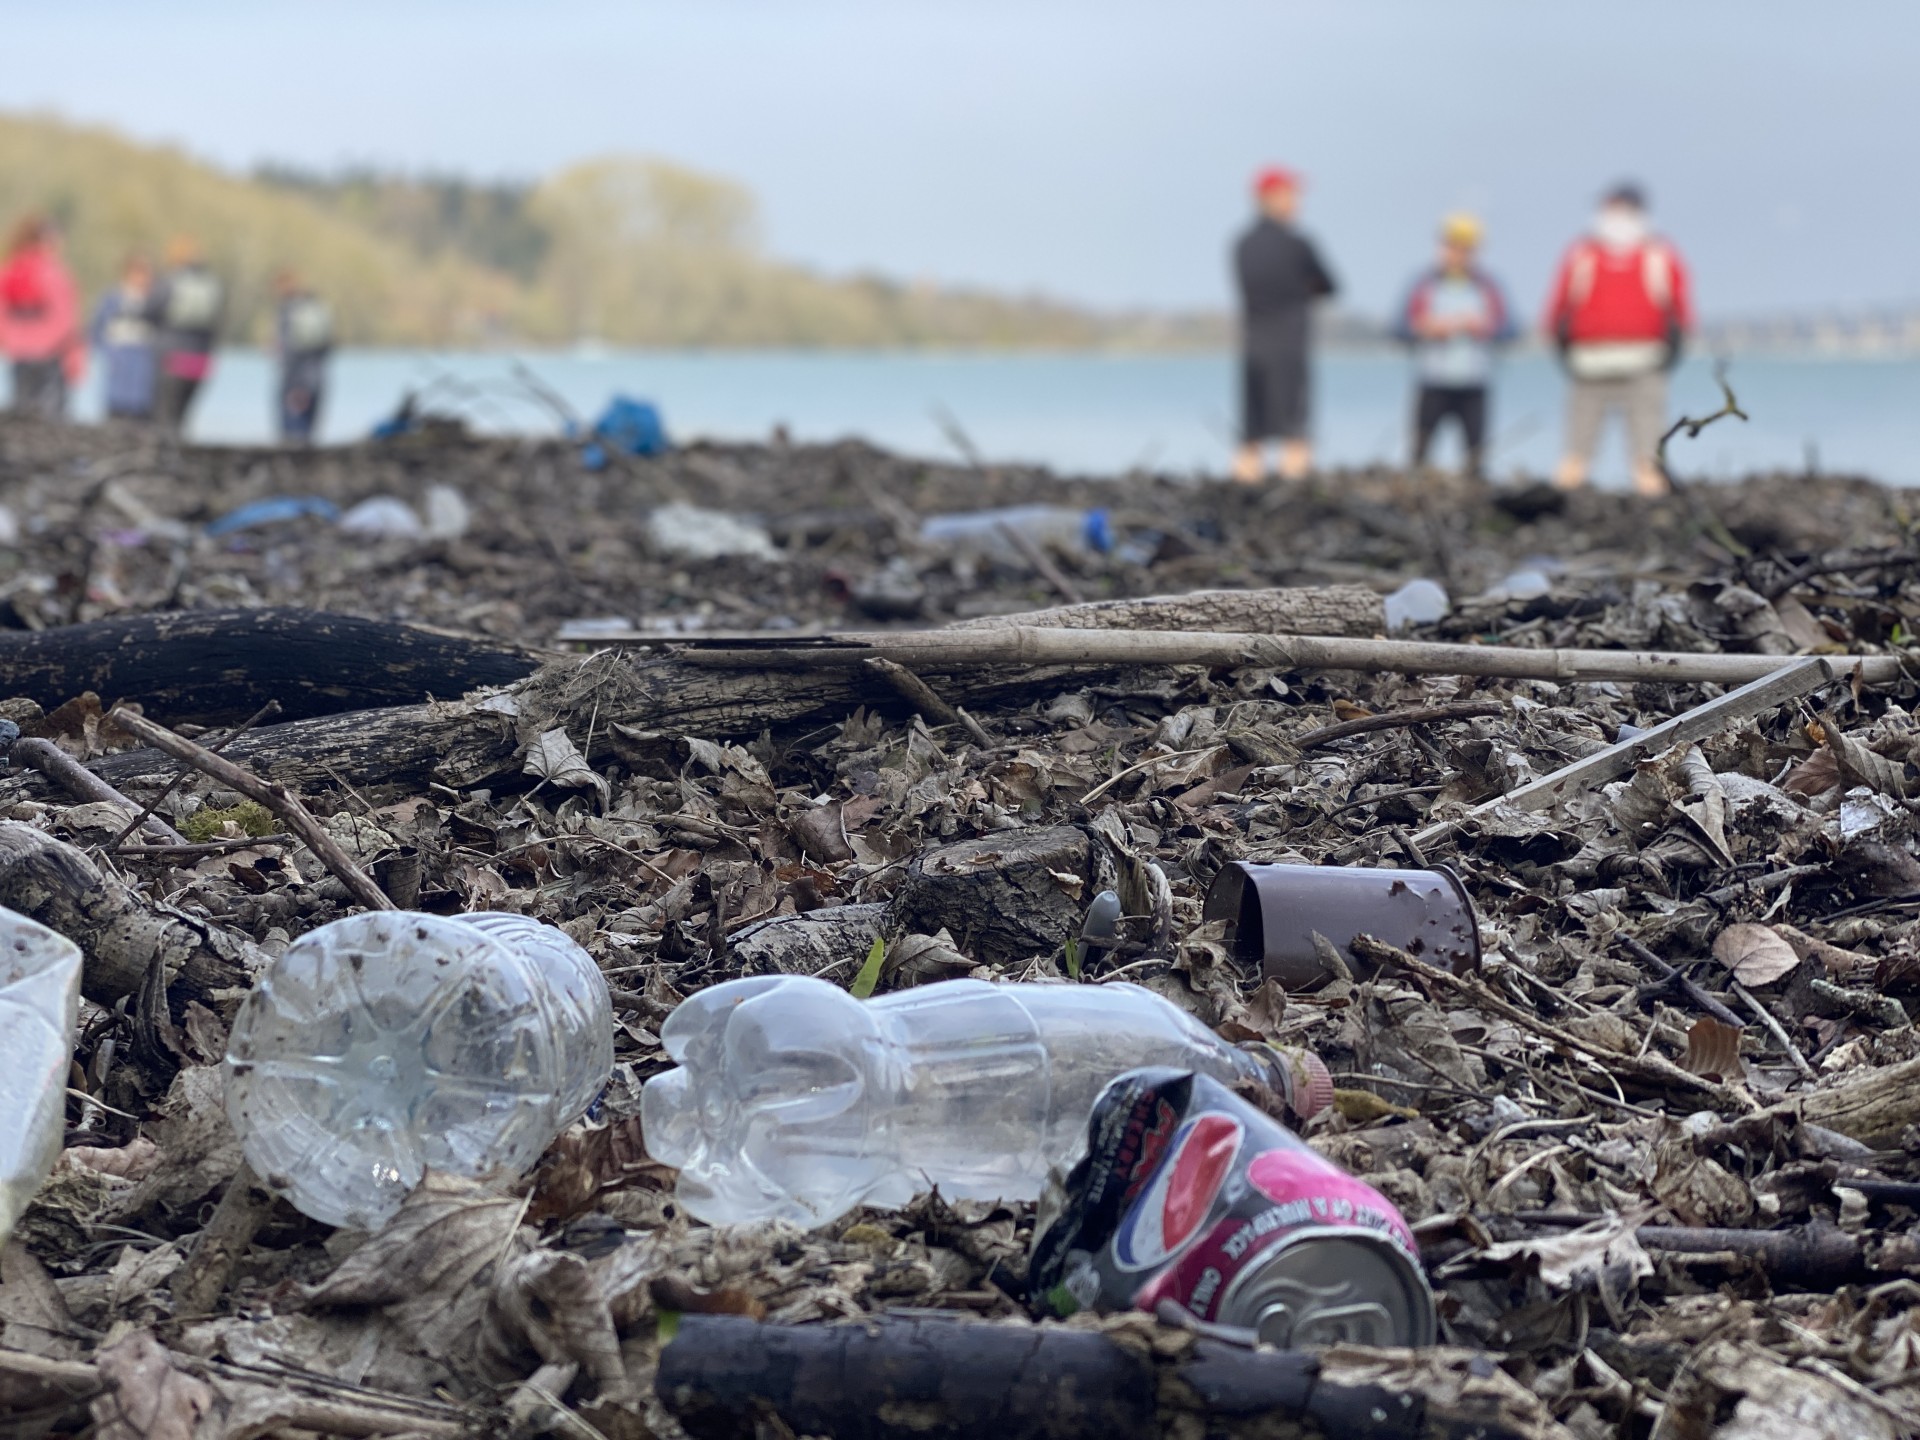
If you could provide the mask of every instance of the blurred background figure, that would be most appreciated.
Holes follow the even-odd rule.
[[[141,422],[152,419],[157,375],[156,334],[151,313],[153,274],[149,260],[137,254],[126,259],[119,284],[102,298],[91,321],[90,338],[103,359],[105,412],[108,418]]]
[[[204,264],[197,241],[182,235],[168,244],[166,269],[154,291],[150,312],[159,329],[158,345],[159,365],[155,411],[159,423],[175,434],[183,433],[194,397],[211,372],[214,349],[226,299],[220,279]]]
[[[1570,379],[1564,452],[1555,479],[1564,489],[1584,486],[1602,427],[1609,413],[1620,412],[1625,422],[1634,487],[1642,495],[1660,495],[1669,488],[1655,458],[1667,416],[1667,374],[1676,364],[1693,321],[1688,273],[1676,248],[1650,229],[1644,192],[1635,184],[1619,184],[1605,196],[1588,235],[1576,242],[1562,259],[1547,307],[1545,327],[1558,346]]]
[[[77,383],[84,369],[85,351],[79,328],[79,301],[75,284],[60,254],[56,234],[46,219],[30,215],[16,225],[0,275],[0,351],[11,364],[13,410],[47,419],[63,419],[70,387]]]
[[[284,444],[310,444],[318,421],[325,383],[327,360],[332,347],[332,315],[327,303],[305,286],[294,272],[283,269],[276,277],[275,349],[279,365],[279,429]]]
[[[1243,432],[1234,467],[1235,479],[1249,483],[1263,478],[1265,443],[1280,441],[1279,473],[1286,479],[1301,479],[1311,470],[1310,417],[1311,302],[1335,293],[1335,284],[1312,243],[1294,227],[1301,181],[1293,172],[1274,166],[1257,174],[1254,187],[1260,215],[1239,240],[1233,253],[1242,309]]]
[[[1498,284],[1475,263],[1484,230],[1478,218],[1457,212],[1442,221],[1438,262],[1414,282],[1396,324],[1396,334],[1412,347],[1417,378],[1412,460],[1415,469],[1424,466],[1440,423],[1450,418],[1456,421],[1462,434],[1466,473],[1477,478],[1483,474],[1491,373],[1497,347],[1513,338],[1514,328],[1505,298]]]

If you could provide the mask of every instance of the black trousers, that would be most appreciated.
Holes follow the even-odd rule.
[[[1242,437],[1248,444],[1270,439],[1300,440],[1307,436],[1310,402],[1310,374],[1305,344],[1287,347],[1275,346],[1249,347],[1242,356]]]
[[[158,378],[156,389],[155,417],[163,428],[176,434],[184,431],[189,410],[202,383],[200,379],[180,376],[163,372]]]
[[[1456,419],[1462,432],[1466,454],[1466,470],[1473,475],[1481,474],[1488,413],[1489,390],[1485,385],[1467,386],[1423,385],[1419,388],[1415,410],[1413,464],[1416,468],[1425,464],[1434,438],[1442,422],[1450,417]]]

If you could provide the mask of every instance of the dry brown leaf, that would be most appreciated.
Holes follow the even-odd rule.
[[[317,1307],[382,1307],[440,1295],[448,1297],[503,1254],[523,1216],[525,1205],[519,1198],[502,1196],[472,1180],[429,1171],[389,1222],[342,1262],[329,1277],[304,1292],[307,1305]]]
[[[75,1360],[83,1353],[82,1332],[76,1325],[61,1292],[40,1262],[17,1238],[0,1247],[0,1348],[52,1359]]]
[[[522,771],[562,788],[592,788],[598,793],[604,805],[611,796],[608,782],[596,774],[562,727],[542,732],[529,746]]]
[[[1740,1039],[1743,1033],[1742,1028],[1729,1025],[1710,1016],[1704,1016],[1689,1028],[1687,1049],[1680,1062],[1683,1068],[1696,1075],[1726,1079],[1738,1079],[1742,1074],[1739,1058]]]
[[[793,839],[809,859],[821,864],[837,864],[852,860],[855,855],[848,838],[842,804],[829,804],[801,811],[789,820],[788,827]]]
[[[1879,754],[1857,739],[1840,731],[1837,725],[1828,720],[1823,722],[1826,745],[1837,764],[1842,780],[1869,786],[1878,793],[1903,797],[1913,795],[1920,786],[1916,781],[1912,767]]]
[[[1176,797],[1175,803],[1183,808],[1194,809],[1208,805],[1217,795],[1237,792],[1257,767],[1253,765],[1241,765],[1204,781]]]
[[[1713,955],[1731,971],[1736,979],[1749,986],[1764,986],[1783,978],[1800,964],[1801,958],[1792,945],[1772,927],[1758,923],[1744,922],[1726,927],[1714,941]]]
[[[1782,780],[1780,788],[1788,794],[1801,798],[1810,799],[1826,793],[1841,784],[1841,776],[1838,764],[1829,750],[1823,748],[1794,766]]]
[[[538,1250],[519,1256],[501,1268],[493,1288],[486,1321],[489,1327],[524,1340],[548,1364],[575,1364],[592,1377],[603,1398],[631,1399],[631,1390],[609,1306],[592,1269],[579,1255],[557,1250]],[[502,1349],[497,1338],[490,1343],[496,1352]]]
[[[214,1403],[214,1392],[205,1382],[174,1367],[171,1355],[149,1331],[140,1330],[101,1350],[95,1358],[101,1378],[110,1388],[90,1403],[96,1440],[192,1440],[197,1424]]]

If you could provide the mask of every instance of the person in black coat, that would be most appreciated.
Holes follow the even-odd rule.
[[[1256,176],[1255,191],[1261,214],[1235,245],[1234,263],[1242,304],[1243,411],[1242,443],[1234,461],[1235,479],[1255,483],[1266,473],[1263,452],[1266,441],[1280,441],[1279,473],[1286,479],[1302,479],[1313,466],[1309,435],[1311,302],[1335,293],[1336,285],[1311,242],[1294,227],[1300,188],[1298,177],[1285,169],[1269,168]]]

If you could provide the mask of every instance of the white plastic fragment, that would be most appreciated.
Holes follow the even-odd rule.
[[[66,1082],[77,1015],[82,965],[81,952],[71,940],[12,910],[0,908],[0,1245],[4,1243],[58,1157],[64,1133]]]

